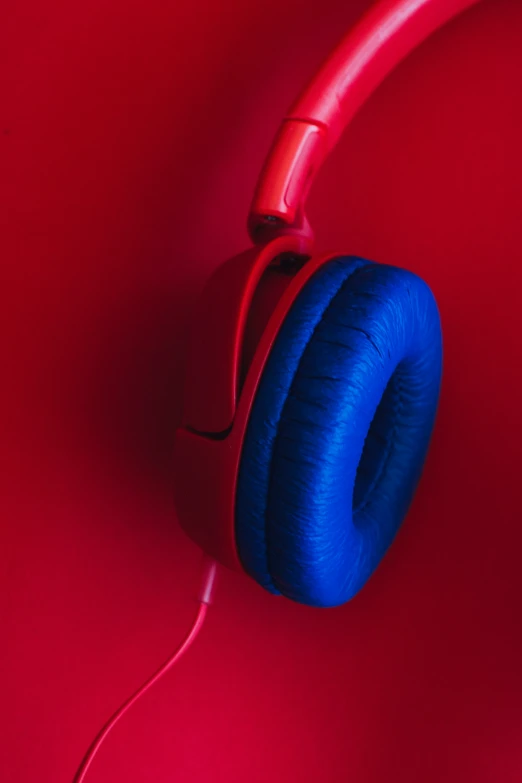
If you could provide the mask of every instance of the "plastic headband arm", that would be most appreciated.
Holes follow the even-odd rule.
[[[304,204],[312,182],[324,160],[334,147],[353,116],[389,73],[412,51],[435,31],[462,11],[476,4],[480,0],[380,0],[346,35],[299,98],[283,121],[264,166],[258,182],[248,221],[249,232],[255,243],[261,242],[284,229],[307,234],[311,233],[304,212]]]

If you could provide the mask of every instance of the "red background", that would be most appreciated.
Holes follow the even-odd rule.
[[[283,110],[368,0],[218,0],[150,0],[70,2],[23,0],[3,10],[0,50],[2,309],[2,475],[0,779],[6,783],[67,783],[99,724],[177,643],[193,616],[201,555],[177,526],[172,504],[171,445],[179,408],[186,328],[194,298],[214,266],[246,245],[245,216],[257,173]],[[440,32],[403,64],[361,112],[319,180],[310,206],[321,243],[416,270],[431,283],[440,304],[445,333],[446,369],[439,421],[421,491],[392,551],[366,589],[350,605],[329,611],[304,608],[266,594],[242,574],[223,573],[217,600],[201,637],[187,658],[119,725],[93,765],[89,781],[156,781],[431,783],[520,781],[522,773],[522,592],[520,499],[522,359],[521,272],[522,5],[516,0],[488,0]]]

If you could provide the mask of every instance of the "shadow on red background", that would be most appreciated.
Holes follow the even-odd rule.
[[[193,613],[200,554],[178,529],[172,505],[171,443],[178,416],[186,332],[191,306],[206,277],[218,263],[246,246],[245,217],[256,176],[280,117],[302,84],[367,2],[179,2],[90,3],[82,8],[56,1],[20,3],[7,12],[0,49],[1,103],[3,311],[2,437],[1,668],[4,674],[0,778],[7,783],[66,783],[102,721],[178,641]],[[206,629],[188,658],[115,729],[89,776],[89,781],[354,781],[358,783],[519,782],[521,774],[522,654],[519,490],[522,374],[520,246],[522,112],[520,102],[522,10],[516,0],[488,0],[438,34],[404,63],[363,110],[322,174],[310,206],[321,244],[411,268],[430,281],[440,304],[445,333],[446,369],[440,416],[425,478],[407,523],[379,572],[355,602],[337,610],[317,611],[272,598],[242,576],[226,572]]]

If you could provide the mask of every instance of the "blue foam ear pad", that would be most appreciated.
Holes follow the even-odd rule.
[[[351,257],[335,258],[314,274],[296,299],[281,328],[268,359],[253,404],[242,451],[236,498],[236,543],[244,569],[264,588],[310,606],[338,606],[354,596],[371,576],[392,541],[410,505],[423,466],[436,413],[441,380],[442,342],[438,309],[429,287],[413,273]]]

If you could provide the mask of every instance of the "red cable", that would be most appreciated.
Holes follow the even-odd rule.
[[[83,783],[90,767],[103,742],[116,724],[137,700],[142,696],[165,674],[169,671],[193,643],[202,627],[208,607],[212,599],[216,576],[217,564],[205,557],[201,586],[198,600],[200,604],[196,617],[187,635],[178,647],[159,668],[156,672],[125,701],[108,720],[96,736],[86,753],[74,778],[72,783]]]

